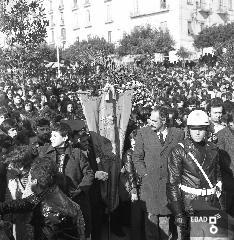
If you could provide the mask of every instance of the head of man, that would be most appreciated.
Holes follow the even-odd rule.
[[[19,94],[17,94],[15,95],[13,100],[15,105],[17,106],[21,104],[22,100]]]
[[[9,136],[12,138],[15,138],[17,136],[18,132],[18,127],[16,121],[13,119],[9,118],[5,120],[4,120],[1,125],[1,129]]]
[[[7,109],[5,107],[1,107],[0,110],[0,125],[1,125],[3,121],[9,117],[9,115]]]
[[[231,114],[228,114],[227,123],[228,127],[233,131],[234,131],[234,109],[232,109]]]
[[[33,110],[33,106],[32,102],[28,101],[26,101],[24,107],[26,112],[31,112]]]
[[[210,109],[210,116],[211,122],[216,123],[220,123],[222,117],[223,111],[223,103],[222,99],[217,97],[218,98],[213,98],[210,102],[209,111]]]
[[[152,127],[153,131],[160,131],[164,130],[169,119],[169,114],[167,108],[163,107],[155,107],[152,111],[150,117],[150,119],[148,121],[149,125]]]
[[[50,121],[46,119],[42,118],[37,121],[36,129],[37,131],[37,136],[42,142],[47,143],[45,142],[50,142],[50,135],[51,137],[50,129]]]
[[[68,113],[72,113],[74,109],[73,103],[71,102],[70,101],[67,105],[67,111]]]
[[[206,138],[208,127],[210,124],[208,115],[204,111],[200,110],[193,110],[188,116],[187,120],[187,124],[189,132],[189,135],[193,141],[198,143],[203,141]]]
[[[29,180],[29,184],[31,188],[32,192],[39,193],[55,185],[55,181],[57,174],[58,170],[55,162],[50,159],[44,158],[37,158],[33,163],[30,171]]]
[[[52,147],[57,148],[64,147],[66,143],[71,135],[71,129],[69,125],[61,122],[62,123],[55,123],[53,127],[52,126],[52,131],[50,139]]]

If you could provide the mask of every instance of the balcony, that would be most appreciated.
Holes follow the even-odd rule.
[[[134,10],[130,12],[130,18],[134,18],[143,17],[151,16],[155,15],[160,14],[163,12],[166,12],[170,10],[168,3],[164,8],[160,8],[159,10],[155,11],[151,11],[143,12],[138,9]]]
[[[196,3],[197,10],[201,13],[210,14],[212,13],[212,9],[209,4],[208,4],[204,2],[199,2],[201,3],[197,2]]]
[[[140,16],[142,14],[137,10],[135,11],[130,12],[130,17],[132,18]]]
[[[219,8],[217,10],[217,14],[222,15],[227,15],[228,13],[228,7],[226,6],[219,6]]]

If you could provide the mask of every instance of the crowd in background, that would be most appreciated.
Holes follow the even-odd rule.
[[[166,61],[160,64],[148,61],[146,62],[137,62],[129,66],[116,66],[112,64],[106,68],[102,66],[96,66],[92,72],[85,71],[70,78],[62,77],[59,79],[37,80],[39,79],[21,79],[17,81],[10,78],[2,79],[0,83],[0,144],[2,161],[9,171],[9,168],[17,168],[17,175],[24,176],[24,172],[28,172],[32,165],[32,161],[21,161],[17,160],[17,156],[21,156],[27,146],[33,143],[38,147],[42,147],[46,144],[50,144],[51,138],[52,125],[58,124],[63,120],[85,120],[85,118],[79,96],[83,92],[94,96],[98,96],[102,93],[102,89],[106,83],[113,84],[118,93],[124,92],[127,89],[133,89],[134,91],[132,102],[132,111],[126,138],[128,140],[135,138],[135,134],[134,130],[146,125],[152,109],[156,106],[162,106],[167,108],[169,115],[168,126],[185,129],[187,116],[194,109],[202,109],[208,113],[212,104],[217,104],[217,106],[223,106],[223,112],[213,124],[213,132],[217,134],[217,122],[221,129],[233,122],[232,115],[234,100],[234,73],[230,70],[217,63],[215,57],[206,55],[197,62],[178,63],[170,64]],[[2,187],[5,180],[6,169],[2,166],[0,177],[2,177],[1,184],[0,202],[6,201],[5,194],[6,189]],[[131,147],[131,141],[126,141],[125,155]],[[22,179],[23,189],[27,186]],[[23,146],[22,150],[16,149],[20,146]],[[119,228],[116,233],[121,235]],[[210,139],[215,142],[215,136]],[[16,151],[12,156],[8,155]]]

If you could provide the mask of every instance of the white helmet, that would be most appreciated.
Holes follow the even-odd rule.
[[[190,126],[209,126],[210,124],[209,118],[206,112],[205,112],[201,110],[193,110],[188,116],[187,121],[187,125]]]

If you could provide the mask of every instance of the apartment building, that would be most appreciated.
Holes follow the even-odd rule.
[[[82,40],[95,35],[103,37],[108,41],[117,44],[125,32],[128,33],[135,27],[150,24],[163,30],[168,29],[176,42],[177,49],[181,46],[191,49],[193,42],[193,36],[204,28],[217,24],[225,24],[234,20],[233,4],[234,0],[43,0],[50,24],[48,28],[48,43],[61,46],[65,48],[72,44],[77,40]]]

